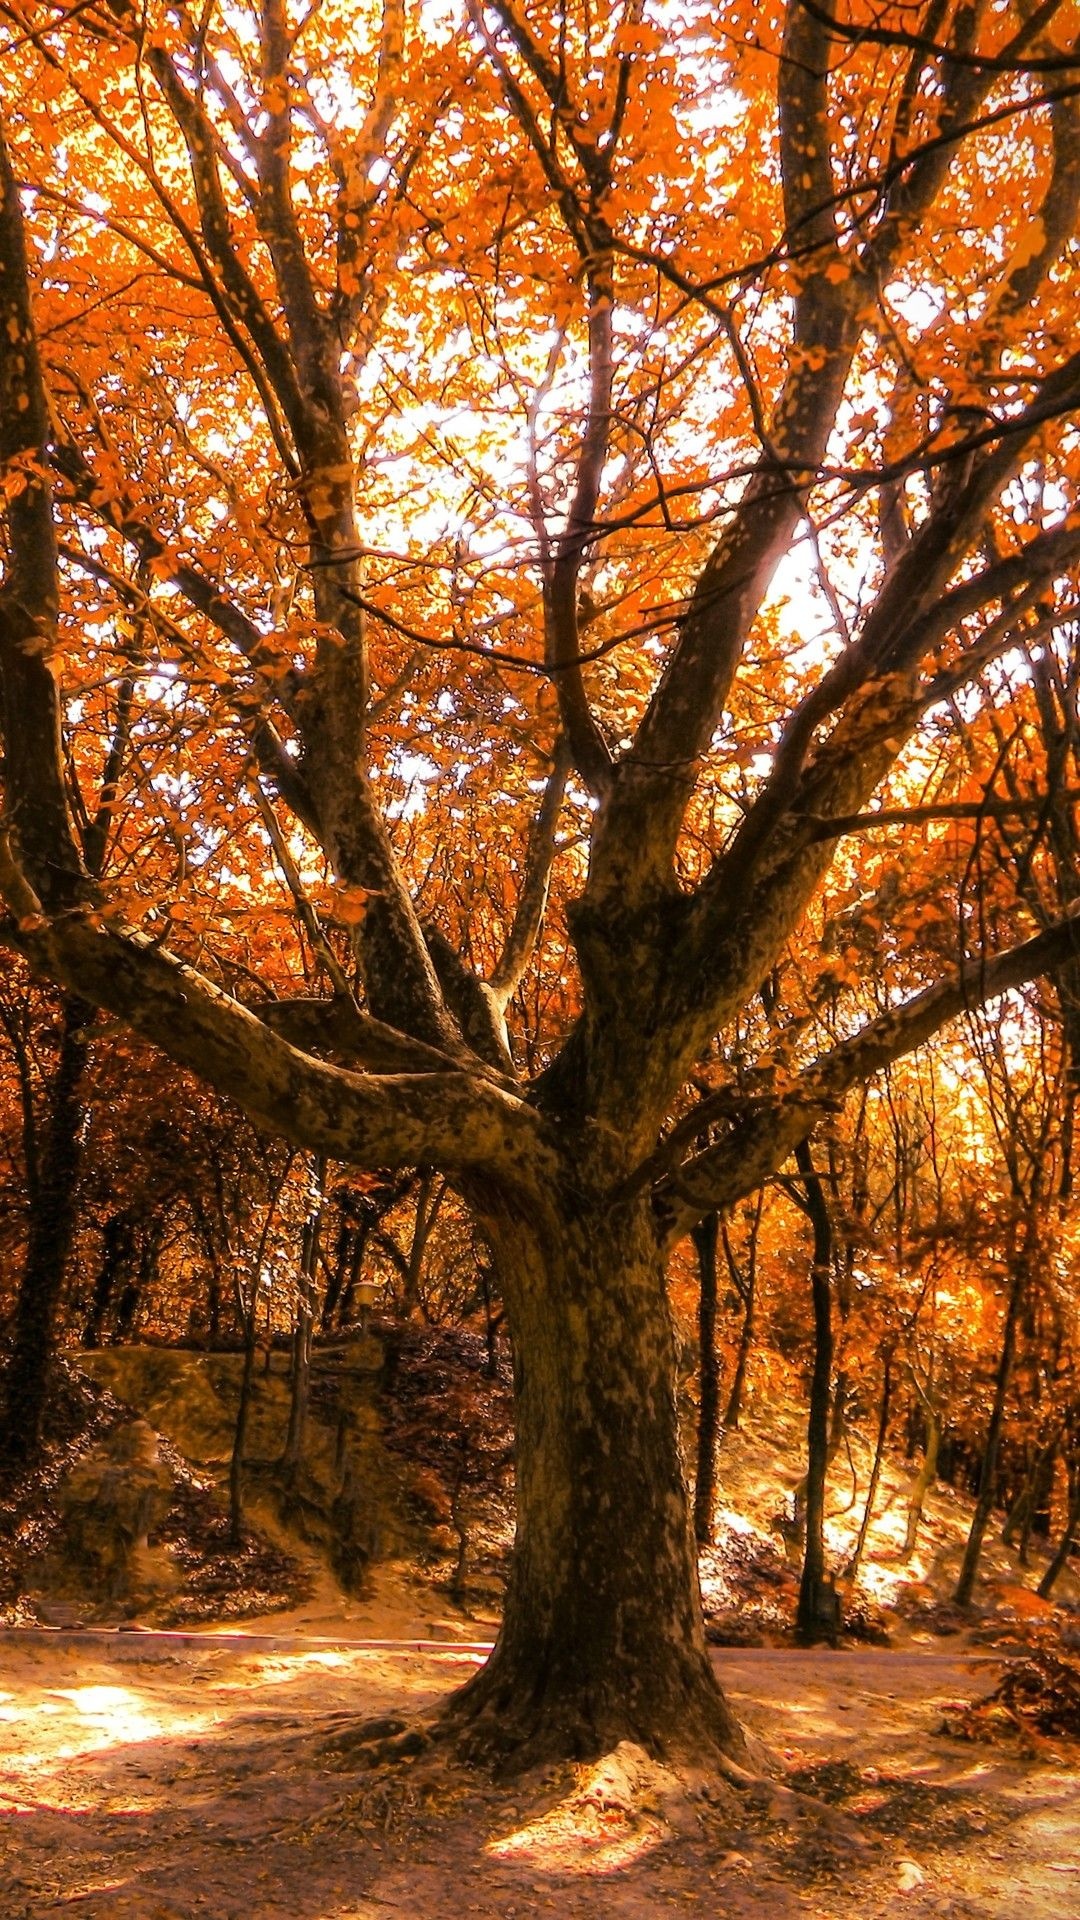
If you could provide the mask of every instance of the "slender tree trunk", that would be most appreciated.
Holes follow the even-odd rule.
[[[905,1539],[901,1554],[901,1562],[906,1564],[913,1556],[926,1495],[935,1480],[942,1435],[941,1419],[937,1407],[924,1400],[926,1431],[923,1462],[910,1492]]]
[[[476,1210],[495,1254],[506,1301],[515,1359],[517,1539],[498,1642],[488,1664],[450,1705],[447,1722],[469,1751],[495,1753],[519,1767],[570,1753],[589,1758],[628,1738],[655,1752],[718,1756],[742,1751],[741,1733],[715,1680],[704,1643],[695,1551],[680,1457],[675,1389],[675,1350],[660,1254],[647,1203],[592,1204],[576,1168],[565,1179],[569,1198],[547,1188],[495,1211],[489,1195],[475,1196]]]
[[[485,1374],[488,1379],[495,1379],[498,1368],[498,1334],[503,1322],[504,1315],[502,1307],[497,1303],[492,1283],[495,1276],[491,1260],[483,1258],[480,1267],[480,1283],[485,1316],[485,1339],[486,1351]]]
[[[5,1385],[6,1415],[0,1449],[0,1462],[14,1469],[35,1459],[40,1451],[50,1372],[56,1341],[56,1319],[76,1229],[78,1184],[82,1153],[85,1112],[81,1092],[89,1057],[85,1031],[95,1016],[92,1007],[65,995],[59,1057],[50,1089],[48,1118],[42,1143],[26,1252],[16,1300],[12,1346]]]
[[[91,1304],[84,1327],[82,1342],[85,1349],[94,1349],[100,1345],[106,1316],[113,1302],[117,1281],[130,1262],[133,1236],[129,1214],[121,1212],[110,1216],[105,1223],[102,1239],[102,1249]]]
[[[238,1549],[244,1542],[244,1460],[252,1394],[257,1343],[257,1312],[259,1295],[256,1275],[254,1275],[249,1304],[244,1319],[244,1351],[229,1476],[230,1516],[229,1545]]]
[[[824,1543],[824,1510],[829,1451],[829,1426],[833,1348],[831,1304],[832,1230],[828,1206],[820,1178],[815,1170],[809,1142],[803,1141],[794,1155],[803,1181],[813,1233],[813,1251],[811,1271],[815,1340],[808,1420],[808,1461],[805,1498],[805,1548],[796,1621],[796,1635],[803,1644],[835,1638],[838,1625],[836,1591],[826,1579]]]
[[[1067,1562],[1080,1525],[1080,1465],[1076,1465],[1072,1476],[1069,1507],[1061,1539],[1057,1549],[1038,1585],[1037,1592],[1041,1598],[1049,1598],[1057,1581]]]
[[[728,1220],[720,1218],[720,1230],[729,1276],[742,1304],[743,1316],[731,1388],[723,1417],[724,1429],[738,1430],[749,1359],[756,1330],[756,1284],[758,1243],[764,1203],[764,1187],[759,1191],[750,1216],[745,1265],[737,1261],[732,1244]]]
[[[373,1223],[370,1218],[363,1216],[356,1226],[349,1256],[347,1275],[337,1308],[337,1324],[339,1331],[348,1325],[352,1316],[356,1290],[361,1278],[366,1251]]]
[[[1055,1434],[1051,1440],[1035,1450],[1029,1459],[1022,1487],[1011,1507],[1002,1530],[1002,1543],[1010,1546],[1016,1543],[1020,1565],[1026,1568],[1030,1563],[1030,1541],[1033,1530],[1047,1537],[1047,1511],[1060,1435]]]
[[[716,1457],[719,1429],[720,1365],[716,1349],[718,1216],[714,1213],[705,1217],[692,1232],[699,1270],[699,1360],[700,1400],[697,1439],[697,1463],[694,1500],[694,1531],[697,1542],[703,1546],[711,1542],[716,1490]]]
[[[867,1537],[882,1467],[891,1406],[893,1347],[884,1348],[882,1388],[875,1449],[863,1515],[855,1546],[846,1569],[847,1578],[854,1581],[857,1576]]]
[[[230,1468],[230,1543],[235,1549],[242,1545],[244,1533],[244,1465],[246,1441],[253,1390],[259,1298],[267,1246],[281,1193],[287,1181],[293,1158],[290,1152],[274,1183],[267,1204],[260,1236],[250,1270],[248,1296],[245,1303],[240,1277],[235,1278],[235,1296],[241,1314],[244,1337],[244,1351]],[[267,1372],[269,1372],[270,1343],[267,1339]],[[267,1305],[269,1317],[270,1293],[267,1289]]]
[[[743,1318],[731,1387],[723,1420],[724,1429],[737,1430],[739,1426],[749,1358],[753,1345],[756,1329],[755,1272],[752,1266],[748,1274],[748,1290],[743,1303]]]
[[[1006,1401],[1015,1351],[1017,1325],[1025,1288],[1026,1266],[1022,1259],[1016,1269],[1010,1290],[1003,1333],[1002,1349],[996,1376],[994,1399],[983,1453],[974,1514],[954,1598],[957,1606],[966,1607],[970,1602],[976,1578],[985,1533],[992,1512]]]
[[[310,1391],[310,1370],[325,1174],[325,1163],[321,1158],[316,1161],[311,1206],[303,1227],[296,1323],[293,1352],[292,1387],[287,1434],[281,1462],[282,1471],[288,1478],[297,1475],[302,1457]]]
[[[404,1282],[404,1308],[406,1317],[412,1317],[419,1307],[420,1287],[427,1248],[446,1190],[446,1180],[438,1178],[429,1170],[425,1170],[420,1180],[413,1231]]]
[[[338,1228],[333,1268],[329,1273],[319,1317],[321,1330],[325,1335],[331,1327],[334,1313],[338,1306],[344,1285],[355,1229],[343,1213]]]

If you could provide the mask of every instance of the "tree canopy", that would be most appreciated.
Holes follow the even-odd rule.
[[[0,608],[5,808],[0,857],[6,940],[78,999],[107,1010],[295,1143],[361,1168],[437,1167],[451,1177],[495,1251],[518,1363],[518,1545],[500,1646],[459,1713],[524,1753],[634,1737],[738,1754],[739,1736],[706,1667],[677,1447],[662,1263],[684,1233],[768,1179],[847,1094],[971,1007],[1049,973],[1074,1008],[1076,473],[1075,227],[1080,186],[1080,56],[1068,4],[774,5],[549,4],[134,6],[3,4],[4,143],[0,166],[0,456],[8,511]]]

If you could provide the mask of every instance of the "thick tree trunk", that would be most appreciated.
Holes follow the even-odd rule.
[[[525,1213],[481,1209],[504,1288],[516,1360],[517,1536],[501,1631],[489,1663],[450,1705],[447,1722],[469,1751],[499,1754],[514,1769],[557,1756],[591,1757],[628,1738],[654,1752],[717,1759],[742,1752],[742,1734],[714,1678],[704,1642],[694,1544],[679,1448],[675,1398],[675,1354],[662,1263],[647,1206],[639,1201],[601,1211],[584,1198],[563,1210],[549,1190]]]

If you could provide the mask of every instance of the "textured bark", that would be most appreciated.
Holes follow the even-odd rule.
[[[502,1627],[490,1662],[452,1703],[448,1722],[470,1750],[504,1754],[516,1767],[562,1755],[588,1757],[629,1738],[656,1752],[720,1756],[740,1753],[742,1736],[712,1673],[704,1642],[693,1538],[678,1443],[673,1341],[659,1253],[646,1207],[599,1208],[581,1196],[570,1202],[548,1193],[531,1216],[486,1209],[484,1224],[495,1251],[513,1332],[517,1407],[517,1534]]]
[[[732,372],[744,378],[756,442],[731,472],[717,447],[721,531],[694,579],[681,558],[653,596],[677,618],[661,668],[596,710],[579,649],[586,568],[607,551],[627,430],[655,451],[615,361],[627,226],[616,188],[637,57],[621,52],[604,142],[572,100],[574,61],[553,60],[545,9],[472,5],[472,52],[542,168],[567,248],[566,296],[583,304],[556,327],[588,386],[575,447],[567,413],[546,490],[536,472],[531,503],[547,658],[562,722],[502,957],[484,982],[472,976],[473,927],[424,934],[417,903],[426,890],[381,808],[383,750],[368,763],[372,710],[364,611],[407,632],[389,609],[364,602],[362,435],[348,427],[345,357],[366,352],[391,289],[368,267],[367,238],[404,194],[411,161],[392,125],[407,90],[402,0],[384,6],[377,75],[359,139],[318,125],[283,0],[261,0],[257,62],[239,93],[216,78],[201,25],[178,13],[165,43],[115,0],[117,44],[160,89],[145,128],[173,120],[169,192],[132,122],[123,139],[209,302],[206,319],[250,379],[280,463],[267,488],[293,505],[311,641],[268,664],[255,577],[185,526],[177,555],[177,501],[108,473],[95,434],[78,444],[96,396],[56,425],[36,349],[29,277],[48,263],[23,243],[21,187],[0,148],[0,459],[15,461],[0,594],[5,789],[0,851],[5,937],[67,991],[97,1002],[301,1149],[369,1169],[430,1167],[466,1193],[492,1240],[519,1360],[519,1536],[504,1628],[494,1660],[458,1708],[461,1724],[528,1754],[589,1751],[625,1734],[655,1748],[731,1751],[738,1742],[706,1663],[677,1443],[661,1249],[770,1177],[847,1091],[992,994],[1074,961],[1080,912],[1005,955],[982,955],[868,1022],[783,1087],[722,1085],[688,1120],[684,1088],[792,940],[844,831],[855,830],[920,718],[1001,655],[1080,556],[1076,516],[1001,545],[993,525],[1010,484],[1054,420],[1080,403],[1080,354],[1015,353],[999,322],[1035,294],[1074,231],[1080,169],[1073,114],[1051,113],[1054,152],[1029,246],[990,277],[971,353],[981,389],[1003,401],[963,442],[964,409],[944,402],[909,525],[900,477],[879,577],[834,660],[776,722],[775,752],[701,878],[678,847],[687,808],[744,661],[758,674],[762,605],[815,496],[856,351],[870,365],[881,287],[924,266],[916,245],[955,166],[965,186],[963,152],[1000,67],[915,46],[880,133],[902,162],[860,182],[832,73],[847,56],[842,23],[818,6],[787,6],[772,71],[777,203],[760,290],[779,327],[776,378],[746,355],[735,316],[663,250],[654,271],[731,332]],[[125,554],[112,589],[130,611],[129,558],[154,568],[260,691],[235,717],[268,782],[264,823],[286,806],[314,839],[333,879],[365,897],[329,942],[293,892],[333,1000],[257,1010],[99,905],[70,816],[57,625],[79,613],[58,573],[51,481],[59,468],[78,512]],[[581,1014],[532,1087],[517,1083],[503,1015],[538,939],[569,756],[595,799],[581,896],[566,904]],[[319,145],[336,182],[338,285],[297,193],[296,160]],[[816,1256],[815,1434],[828,1412],[828,1269]],[[946,21],[952,53],[979,53],[981,12],[964,6]],[[1016,56],[1046,25],[1037,6],[1009,43]],[[859,496],[877,477],[860,450]],[[187,183],[173,192],[180,136]]]
[[[717,1302],[717,1255],[719,1236],[719,1218],[713,1213],[697,1226],[693,1234],[699,1269],[699,1370],[700,1392],[694,1501],[694,1534],[698,1544],[708,1544],[712,1538],[712,1521],[716,1489],[716,1454],[719,1431],[720,1366],[715,1341]]]

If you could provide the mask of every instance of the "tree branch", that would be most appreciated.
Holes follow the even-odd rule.
[[[481,1074],[453,1070],[375,1076],[348,1071],[298,1051],[253,1012],[140,932],[107,923],[94,910],[74,907],[50,919],[16,862],[10,833],[0,829],[0,891],[13,917],[0,928],[3,939],[54,980],[123,1020],[141,1036],[240,1104],[255,1123],[299,1145],[349,1164],[370,1168],[436,1164],[451,1170],[501,1170],[511,1179],[523,1156],[547,1155],[543,1123],[524,1103]]]
[[[0,406],[0,473],[7,501],[9,562],[0,592],[0,674],[2,678],[4,770],[7,813],[35,887],[49,904],[70,905],[85,894],[87,882],[71,823],[64,781],[59,691],[49,658],[55,646],[59,601],[49,462],[51,423],[32,316],[19,193],[0,126]]]
[[[564,737],[556,742],[552,766],[540,806],[535,816],[526,853],[523,881],[505,946],[489,981],[490,992],[502,1013],[520,983],[529,965],[541,931],[547,902],[551,869],[556,849],[556,830],[569,770],[569,753]]]
[[[654,1201],[666,1243],[673,1246],[705,1212],[734,1204],[777,1170],[794,1147],[850,1090],[922,1045],[952,1019],[1038,977],[1075,963],[1080,952],[1080,911],[1075,911],[1052,927],[994,957],[970,960],[950,979],[938,983],[880,1015],[805,1070],[785,1093],[739,1106],[732,1089],[723,1089],[702,1103],[676,1127],[653,1159]],[[724,1138],[667,1173],[660,1172],[659,1162],[720,1117],[728,1123]],[[645,1171],[632,1182],[638,1187]]]

